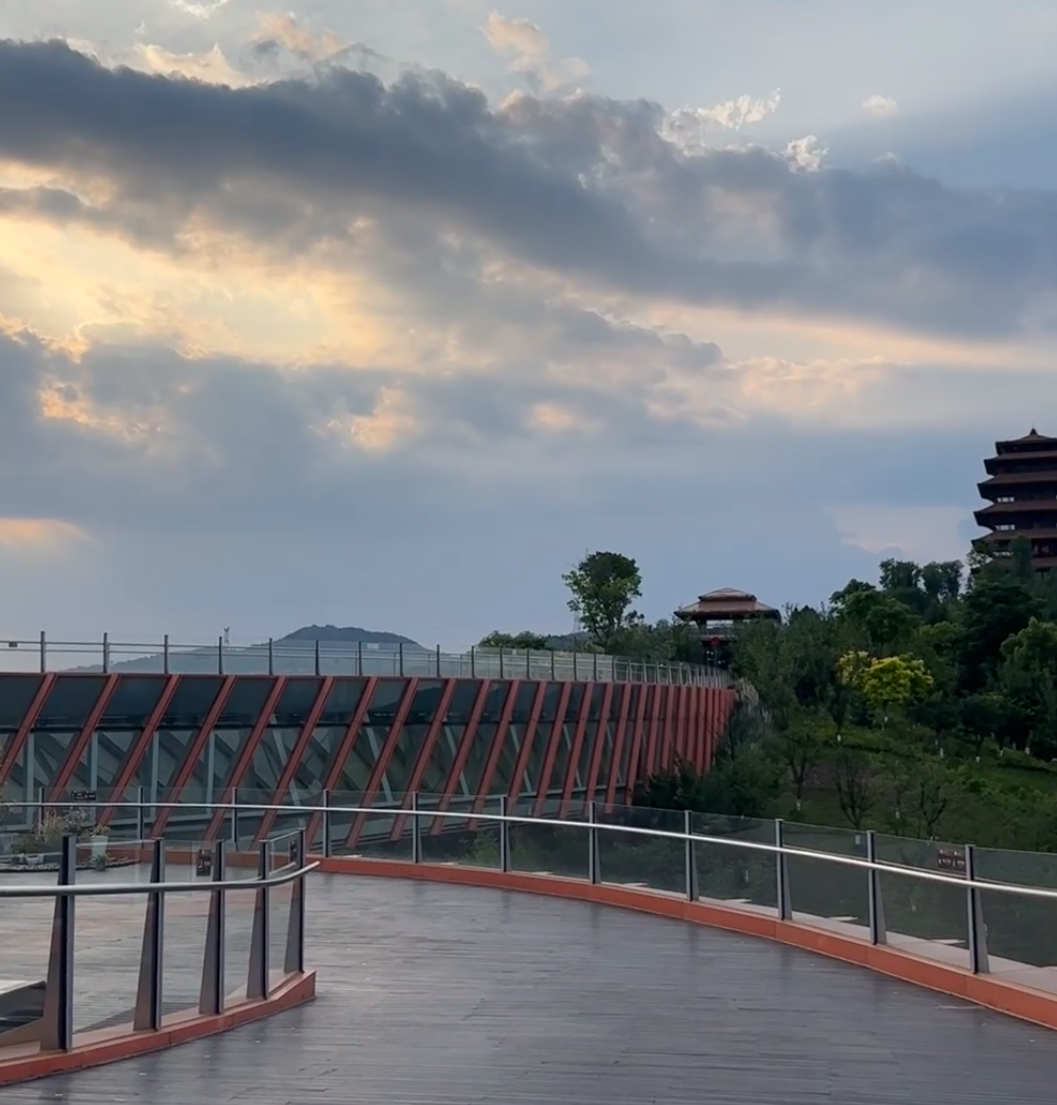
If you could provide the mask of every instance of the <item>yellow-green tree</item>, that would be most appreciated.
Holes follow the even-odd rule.
[[[871,709],[882,716],[882,726],[886,723],[892,710],[902,708],[924,697],[933,686],[933,677],[922,660],[913,656],[903,655],[874,658],[862,650],[845,653],[838,661],[839,674],[842,682],[862,693]]]

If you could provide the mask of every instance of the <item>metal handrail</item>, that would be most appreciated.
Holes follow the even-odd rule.
[[[564,828],[582,828],[587,831],[603,830],[645,837],[719,846],[780,856],[812,859],[860,869],[904,876],[966,889],[978,889],[1057,901],[1057,890],[984,880],[972,876],[969,872],[963,877],[892,863],[800,848],[784,844],[742,840],[736,838],[614,824],[595,820],[570,820],[468,811],[414,808],[386,809],[353,805],[311,805],[281,806],[266,804],[171,802],[121,803],[121,807],[169,808],[236,811],[241,814],[268,811],[295,814],[398,814],[414,818],[448,818]],[[41,805],[68,807],[70,803],[47,802]]]
[[[285,870],[275,875],[256,879],[238,879],[222,881],[170,882],[158,883],[97,883],[6,886],[0,883],[0,898],[30,898],[79,897],[200,892],[206,893],[268,889],[284,885],[305,877],[320,867],[320,861],[314,861],[294,870]]]

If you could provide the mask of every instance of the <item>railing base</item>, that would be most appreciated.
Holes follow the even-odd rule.
[[[223,1014],[203,1016],[194,1011],[178,1013],[165,1017],[160,1030],[136,1032],[129,1025],[76,1034],[72,1050],[63,1052],[42,1051],[35,1044],[0,1049],[0,1086],[36,1079],[59,1073],[68,1073],[142,1055],[217,1034],[268,1017],[313,1000],[316,995],[316,973],[312,971],[284,979],[265,1000],[233,1002]]]

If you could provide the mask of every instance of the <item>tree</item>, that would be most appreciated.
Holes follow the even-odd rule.
[[[892,710],[902,708],[927,694],[934,680],[921,659],[911,656],[892,656],[875,659],[864,651],[848,652],[840,658],[839,667],[842,681],[861,692],[873,711],[882,715],[882,727],[887,721]]]
[[[959,687],[964,693],[979,690],[996,679],[1002,659],[1001,648],[1006,640],[1026,627],[1032,618],[1042,616],[1043,602],[1027,585],[999,567],[998,570],[983,569],[974,579],[973,584],[963,601],[957,646],[958,661],[960,666]]]
[[[861,830],[876,798],[876,791],[873,765],[869,757],[860,752],[842,748],[833,756],[832,767],[833,779],[841,811],[854,829]]]
[[[797,812],[802,809],[804,791],[808,777],[821,759],[825,744],[821,735],[824,723],[819,716],[801,712],[791,720],[789,726],[776,737],[779,754],[788,771],[793,787]]]
[[[477,647],[510,650],[535,651],[544,651],[549,649],[549,640],[546,636],[526,630],[515,634],[504,633],[499,631],[493,631],[480,640]]]
[[[608,650],[617,633],[641,620],[631,607],[633,600],[641,596],[641,574],[635,560],[618,553],[606,552],[595,552],[586,556],[577,566],[562,577],[572,596],[568,602],[568,607],[580,620],[583,627],[598,644]]]

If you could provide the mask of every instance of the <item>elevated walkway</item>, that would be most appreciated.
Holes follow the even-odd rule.
[[[137,1060],[2,1091],[5,1105],[139,1101],[168,1105],[295,1105],[332,1101],[348,1105],[555,1105],[711,1105],[967,1105],[1051,1105],[1057,1077],[1057,1034],[842,963],[757,939],[589,904],[476,888],[330,875],[313,877],[308,898],[309,947],[321,981],[316,1002],[226,1035]]]

